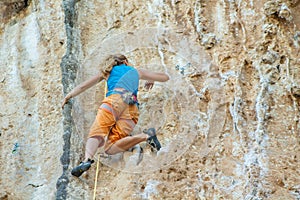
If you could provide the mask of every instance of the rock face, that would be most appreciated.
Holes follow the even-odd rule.
[[[5,0],[0,2],[0,91],[0,138],[1,160],[0,199],[92,199],[94,195],[98,199],[300,199],[300,127],[299,123],[300,85],[300,61],[299,57],[300,35],[300,1],[287,0],[252,1],[158,1],[109,1],[65,0],[61,1],[23,0]],[[140,120],[133,134],[141,132],[144,128],[155,127],[163,147],[156,155],[145,144],[141,144],[145,151],[141,163],[136,165],[136,154],[128,152],[121,155],[107,156],[100,149],[94,160],[99,161],[98,177],[95,191],[96,164],[79,179],[71,176],[70,170],[81,161],[84,155],[86,136],[93,121],[98,107],[104,96],[105,85],[101,83],[75,98],[62,110],[60,105],[63,98],[74,86],[90,77],[100,69],[104,57],[114,53],[124,53],[134,66],[164,72],[172,77],[167,83],[157,83],[151,91],[144,90],[141,83],[139,96],[140,102]]]

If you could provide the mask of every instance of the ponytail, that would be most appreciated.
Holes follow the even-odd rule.
[[[126,64],[127,60],[127,59],[124,55],[120,54],[116,54],[118,55],[110,55],[109,58],[108,56],[104,62],[104,67],[105,65],[104,69],[101,70],[105,78],[108,78],[109,75],[114,66],[116,66],[122,64]]]

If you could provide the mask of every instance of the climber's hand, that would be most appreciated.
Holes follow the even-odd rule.
[[[70,98],[69,99],[67,95],[63,100],[62,105],[61,106],[63,110],[65,104],[67,104]]]
[[[154,82],[155,81],[146,81],[145,85],[144,86],[145,89],[149,90],[153,88]]]

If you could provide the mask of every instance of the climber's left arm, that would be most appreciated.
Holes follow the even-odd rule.
[[[90,88],[98,83],[104,79],[104,77],[102,73],[98,73],[98,74],[92,77],[88,80],[82,83],[77,86],[65,96],[65,97],[62,104],[62,109],[64,106],[68,101],[70,99],[76,96]]]

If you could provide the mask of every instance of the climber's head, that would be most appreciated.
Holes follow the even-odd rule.
[[[127,57],[121,54],[116,54],[112,56],[116,63],[116,65],[119,65],[124,64],[128,65],[128,59],[126,58]]]
[[[101,70],[105,78],[106,76],[106,79],[109,75],[113,67],[119,65],[123,64],[128,65],[128,60],[125,55],[119,54],[114,54],[116,55],[111,55],[107,57],[104,63],[104,68]]]

